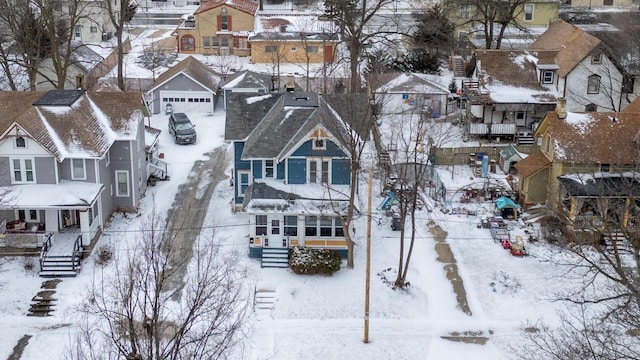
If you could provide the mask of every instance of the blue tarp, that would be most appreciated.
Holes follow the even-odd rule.
[[[494,201],[497,209],[501,210],[507,207],[514,208],[519,208],[519,206],[511,199],[507,197],[503,196]]]

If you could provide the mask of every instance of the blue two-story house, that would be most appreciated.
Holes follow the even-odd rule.
[[[347,250],[342,220],[348,204],[351,181],[351,155],[354,141],[361,141],[363,131],[354,133],[352,123],[367,118],[369,106],[367,97],[359,94],[339,95],[320,95],[316,93],[298,93],[291,92],[260,95],[240,94],[231,93],[228,100],[225,134],[225,139],[233,142],[234,164],[234,208],[249,214],[249,253],[251,257],[263,257],[265,249],[288,249],[293,246],[336,249],[344,256]],[[347,115],[346,108],[352,109],[360,107],[361,111],[354,112],[360,116]]]

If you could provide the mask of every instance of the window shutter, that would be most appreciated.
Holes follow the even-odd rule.
[[[222,30],[221,26],[222,22],[221,17],[223,16],[219,15],[217,17],[217,31],[221,31]]]
[[[228,31],[232,31],[232,16],[229,15],[227,18],[228,24]]]

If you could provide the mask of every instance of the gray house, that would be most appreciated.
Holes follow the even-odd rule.
[[[144,106],[141,94],[133,92],[87,93],[81,90],[56,90],[47,92],[0,92],[0,189],[0,243],[6,247],[43,247],[43,251],[54,247],[67,254],[77,251],[99,235],[106,219],[115,211],[135,211],[146,188],[147,166],[145,159],[145,131],[142,110]]]
[[[167,108],[174,112],[205,112],[212,113],[215,109],[216,93],[222,77],[207,66],[191,56],[189,56],[159,76],[151,89],[147,91],[146,96],[147,103],[150,109],[153,114],[158,114],[163,112],[168,113]]]

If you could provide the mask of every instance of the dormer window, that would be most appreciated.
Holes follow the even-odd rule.
[[[16,148],[26,148],[26,140],[24,137],[20,136],[16,138],[15,142]]]
[[[594,64],[601,64],[602,62],[602,52],[595,52],[592,54],[591,61]]]
[[[553,83],[554,73],[553,71],[549,70],[544,70],[542,76],[542,83],[545,84],[551,84]]]
[[[326,143],[325,139],[319,138],[315,139],[314,138],[312,142],[313,144],[312,149],[315,150],[326,150]]]

